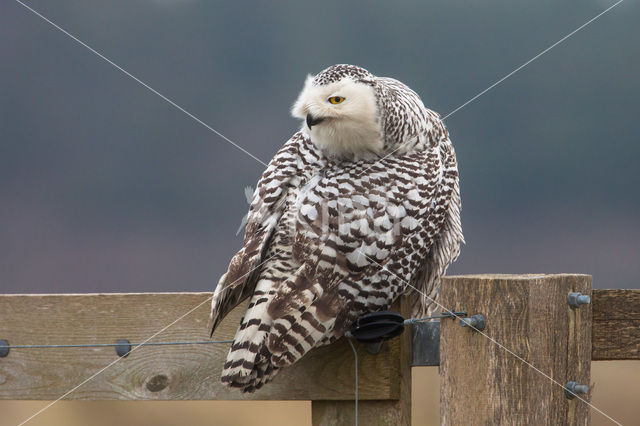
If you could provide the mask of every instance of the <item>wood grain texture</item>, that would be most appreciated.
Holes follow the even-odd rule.
[[[640,360],[640,290],[607,290],[594,290],[592,299],[593,307],[592,360]]]
[[[593,317],[594,321],[599,320],[626,319],[624,320],[640,320],[640,289],[594,289],[592,299],[593,307]]]
[[[399,338],[383,343],[383,348],[395,341],[400,343],[400,351],[396,359],[391,360],[397,368],[398,374],[393,381],[395,390],[399,396],[398,400],[376,401],[360,401],[358,409],[359,424],[375,426],[394,425],[411,425],[411,363],[412,359],[411,336],[410,330],[406,330]],[[355,405],[353,401],[322,401],[314,400],[312,404],[312,426],[335,426],[355,424]],[[395,304],[394,309],[409,318],[411,311],[411,301],[405,297]],[[359,357],[359,373],[361,378],[363,372]],[[362,345],[355,343],[361,349]]]
[[[391,426],[410,425],[410,419],[402,419],[398,401],[385,400],[381,401],[361,401],[359,404],[359,425],[376,426]],[[334,426],[355,425],[354,408],[354,401],[312,401],[312,426]]]
[[[245,399],[268,400],[352,400],[354,396],[353,354],[346,340],[312,351],[297,364],[282,371],[273,382],[253,394],[244,395],[221,386],[220,373],[230,344],[139,347],[124,358],[118,358],[113,347],[93,348],[12,349],[8,356],[0,359],[0,399],[55,399],[114,361],[119,361],[69,395],[65,399],[104,400],[192,400],[213,399],[226,400]],[[122,338],[134,343],[144,341],[191,310],[191,312],[156,336],[151,341],[209,340],[208,318],[211,293],[152,293],[144,294],[24,295],[0,295],[0,339],[6,339],[11,344],[65,344],[114,343]],[[363,347],[359,348],[360,376],[360,400],[397,400],[400,396],[400,339],[385,344],[379,355],[369,355]],[[226,317],[213,336],[214,340],[232,339],[245,308],[244,303]]]
[[[567,306],[567,294],[572,291],[591,294],[591,277],[584,275],[482,275],[449,278],[444,279],[441,296],[442,305],[451,310],[465,310],[470,314],[484,314],[488,322],[484,333],[490,338],[450,320],[441,320],[441,421],[443,425],[480,424],[521,425],[526,424],[589,424],[588,406],[577,399],[570,401],[565,397],[563,386],[569,381],[588,384],[590,376],[591,330],[591,305],[584,306],[574,311]],[[535,369],[516,358],[514,353],[533,365]],[[541,372],[551,377],[553,381],[544,376]]]

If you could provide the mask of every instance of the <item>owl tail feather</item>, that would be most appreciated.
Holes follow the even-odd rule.
[[[271,296],[260,290],[264,287],[268,287],[270,283],[260,282],[257,286],[258,291],[251,299],[248,309],[241,321],[228,355],[221,376],[221,381],[230,387],[239,388],[244,392],[253,392],[272,379],[277,372],[277,367],[271,363],[271,355],[266,343],[271,327],[270,317],[266,313],[266,307]]]
[[[261,388],[264,384],[269,382],[277,373],[279,369],[268,361],[269,357],[261,354],[256,355],[245,349],[238,349],[230,353],[227,361],[222,372],[221,381],[231,388],[238,388],[245,393],[250,393]],[[262,348],[267,348],[263,344]],[[254,361],[250,361],[253,357]]]
[[[255,343],[250,340],[235,341],[228,356],[221,375],[221,381],[231,388],[239,388],[243,392],[253,392],[261,387],[272,379],[278,373],[278,367],[274,366],[270,361],[271,356],[264,342]]]

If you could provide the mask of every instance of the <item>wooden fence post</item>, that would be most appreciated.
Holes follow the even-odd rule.
[[[589,407],[577,398],[570,400],[566,397],[563,387],[569,381],[590,385],[591,340],[592,312],[591,305],[583,305],[577,309],[570,309],[566,298],[571,291],[591,295],[591,277],[587,275],[486,275],[451,277],[444,279],[440,301],[447,309],[467,311],[468,315],[483,314],[486,318],[486,329],[482,332],[496,342],[467,327],[461,327],[458,321],[443,319],[441,325],[440,380],[441,386],[441,425],[479,424],[521,425],[526,424],[589,424]],[[528,362],[531,366],[513,356],[507,349]],[[589,401],[589,395],[580,395],[584,400]]]
[[[358,415],[360,425],[407,425],[411,425],[411,366],[412,360],[411,331],[409,327],[399,338],[401,344],[395,345],[392,341],[383,343],[382,351],[375,357],[389,357],[388,361],[397,365],[391,370],[399,372],[398,376],[390,378],[394,385],[394,393],[397,399],[383,400],[359,400]],[[338,426],[355,424],[355,405],[353,400],[312,400],[312,426]],[[403,297],[395,307],[405,318],[409,318],[411,314],[409,299]],[[363,345],[355,343],[358,352],[359,360],[366,356],[370,357]],[[364,384],[360,381],[360,393]],[[384,351],[394,352],[388,355]],[[375,371],[368,374],[376,374]],[[358,373],[362,376],[362,371]]]

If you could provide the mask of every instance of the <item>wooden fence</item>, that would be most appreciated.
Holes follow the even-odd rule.
[[[590,275],[488,275],[448,277],[442,281],[441,304],[448,309],[486,316],[487,323],[483,333],[459,325],[458,321],[442,318],[440,328],[441,424],[589,424],[590,407],[578,398],[566,398],[564,387],[569,381],[590,385],[590,361],[640,359],[640,290],[591,290]],[[254,394],[244,395],[221,386],[219,374],[230,345],[214,344],[139,347],[120,359],[113,347],[23,349],[13,347],[0,361],[0,399],[54,400],[113,362],[113,364],[64,398],[85,400],[311,400],[313,425],[353,424],[354,411],[354,356],[348,343],[343,338],[335,344],[312,351],[298,363],[282,371],[275,380]],[[151,342],[209,340],[207,325],[210,293],[153,293],[137,294],[0,295],[0,337],[12,345],[114,343],[123,338],[133,343],[141,342],[190,311],[190,313],[154,337]],[[371,355],[357,343],[359,367],[359,424],[410,424],[411,374],[414,345],[409,331],[384,344],[378,355]],[[212,338],[219,340],[232,338],[245,307],[234,310],[223,322]],[[567,295],[573,291],[592,296],[592,303],[573,309],[567,305]],[[406,298],[396,308],[408,318]],[[589,402],[589,394],[578,396]]]

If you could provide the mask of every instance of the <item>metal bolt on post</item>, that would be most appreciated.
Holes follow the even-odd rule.
[[[571,309],[577,309],[582,305],[591,303],[591,299],[589,295],[584,295],[578,292],[570,292],[567,299],[569,305]]]

